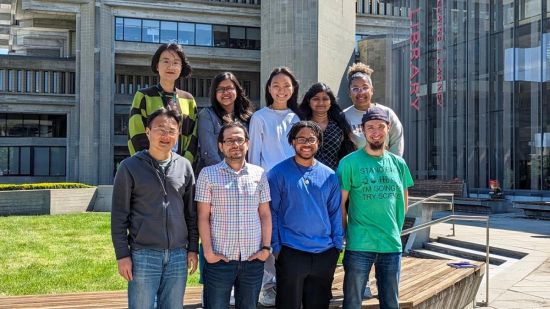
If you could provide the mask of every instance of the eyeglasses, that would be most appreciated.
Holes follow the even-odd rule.
[[[353,87],[351,88],[351,92],[355,94],[362,92],[366,92],[370,90],[370,87],[366,86],[362,86],[364,87]]]
[[[314,144],[318,141],[316,137],[311,137],[307,138],[303,137],[294,138],[296,139],[294,140],[299,144]]]
[[[240,138],[236,139],[232,139],[224,140],[223,143],[224,145],[229,146],[233,145],[242,146],[246,141],[246,139]]]
[[[169,67],[173,66],[180,67],[182,66],[182,62],[178,61],[171,61],[166,59],[162,59],[161,61],[160,59],[160,64],[162,64],[164,66]]]
[[[220,88],[216,88],[216,92],[219,93],[232,92],[236,90],[236,88],[232,87],[218,87]]]
[[[162,136],[167,136],[174,137],[178,135],[178,131],[176,130],[168,130],[158,127],[156,127],[151,129],[152,131],[156,131],[158,133]]]

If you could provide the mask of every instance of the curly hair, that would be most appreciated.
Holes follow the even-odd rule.
[[[347,78],[350,86],[354,79],[359,78],[365,79],[372,87],[372,83],[371,76],[374,71],[370,66],[360,62],[358,62],[348,67]]]
[[[248,124],[254,110],[253,105],[249,98],[247,97],[245,92],[235,75],[231,72],[224,72],[215,76],[210,87],[210,101],[214,111],[219,118],[223,120],[224,123],[229,123],[237,119],[242,122]],[[233,115],[227,114],[218,101],[216,97],[216,90],[220,83],[225,80],[230,80],[234,85],[236,92],[236,98],[234,104],[234,108]]]
[[[323,141],[323,135],[322,130],[318,124],[316,122],[312,121],[299,121],[293,125],[287,135],[288,141],[289,144],[292,145],[292,141],[294,140],[301,129],[306,128],[310,128],[313,132],[318,141],[319,148],[320,146],[321,148]]]

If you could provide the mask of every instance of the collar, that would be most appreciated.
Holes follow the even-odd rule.
[[[225,160],[222,160],[219,165],[220,169],[225,170],[228,172],[236,174],[248,173],[248,166],[249,164],[245,161],[241,170],[237,171],[236,171],[228,165]]]

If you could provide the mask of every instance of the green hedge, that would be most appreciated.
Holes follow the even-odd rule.
[[[0,184],[0,191],[24,190],[29,190],[50,189],[62,189],[85,188],[93,188],[93,186],[88,185],[80,183],[70,183],[41,183],[19,184]]]

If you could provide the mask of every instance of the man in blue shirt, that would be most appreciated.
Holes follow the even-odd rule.
[[[268,174],[271,197],[270,205],[273,223],[272,246],[276,261],[277,290],[276,307],[290,309],[329,308],[331,285],[337,261],[343,246],[343,231],[340,205],[341,195],[338,179],[334,171],[313,157],[322,143],[322,129],[313,121],[301,121],[293,125],[288,135],[288,141],[293,147],[296,154],[273,167]]]

